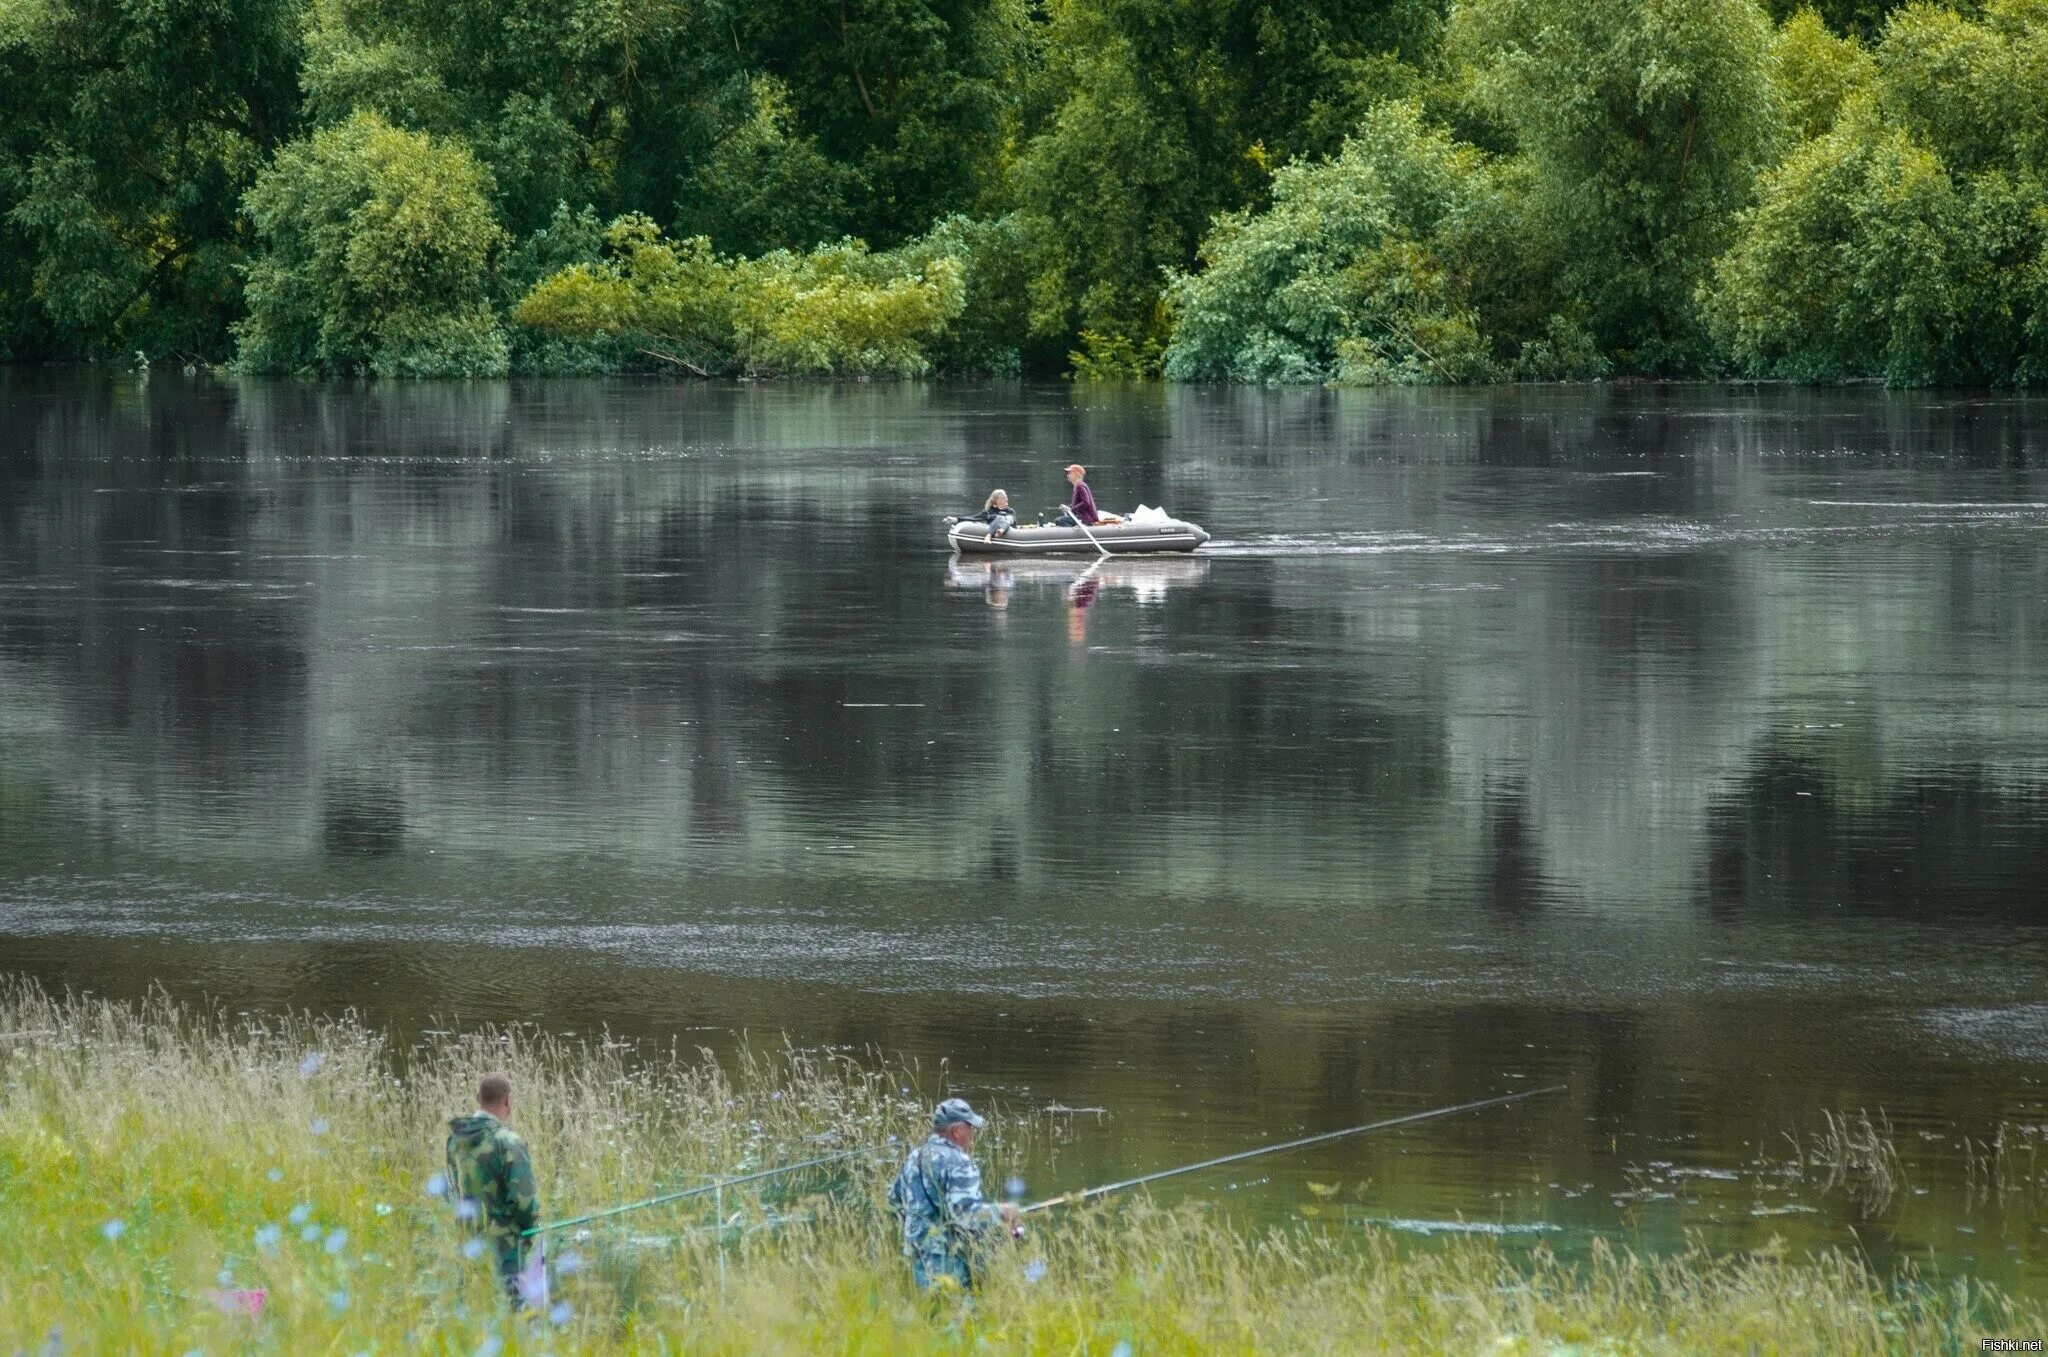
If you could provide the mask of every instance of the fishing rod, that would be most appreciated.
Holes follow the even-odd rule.
[[[674,1201],[721,1192],[726,1188],[771,1178],[803,1169],[821,1166],[868,1154],[868,1149],[854,1149],[779,1167],[745,1174],[559,1221],[549,1222],[521,1232],[526,1238]]]
[[[1163,1179],[1315,1144],[1507,1104],[1565,1090],[1566,1085],[1555,1085],[1391,1118],[1358,1126],[1251,1149],[1135,1177],[1044,1200],[1019,1208],[1019,1215],[1031,1214],[1064,1204],[1078,1204],[1087,1200]]]

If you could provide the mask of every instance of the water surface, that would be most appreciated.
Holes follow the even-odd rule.
[[[0,964],[61,985],[361,1011],[398,1024],[514,1018],[727,1045],[743,1030],[945,1059],[952,1084],[1019,1109],[1099,1107],[1033,1189],[1131,1172],[1431,1105],[1562,1080],[1567,1096],[1174,1185],[1276,1220],[1312,1203],[1308,1181],[1346,1185],[1320,1217],[1586,1241],[1832,1244],[2039,1287],[2048,1277],[2048,1185],[2013,1151],[1991,1191],[1963,1143],[2048,1136],[2048,405],[2025,399],[1675,386],[1364,392],[570,382],[346,386],[0,373]],[[948,558],[936,520],[1004,486],[1027,512],[1057,501],[1067,461],[1084,460],[1106,506],[1163,505],[1216,535],[1194,559],[983,563]],[[1824,1112],[1888,1115],[1910,1180],[1881,1208],[1781,1167]]]

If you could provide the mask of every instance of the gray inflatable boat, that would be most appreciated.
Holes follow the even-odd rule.
[[[1111,554],[1191,552],[1209,540],[1210,535],[1198,525],[1171,518],[1140,523],[1127,522],[1086,528],[1021,524],[1001,536],[991,539],[987,525],[977,521],[961,521],[950,526],[947,536],[950,549],[961,554],[1030,555],[1081,553],[1099,555],[1097,544]]]

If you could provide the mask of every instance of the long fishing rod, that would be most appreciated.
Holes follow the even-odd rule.
[[[737,1176],[559,1221],[549,1222],[522,1232],[523,1236],[529,1237],[679,1200],[720,1192],[726,1188],[775,1177],[798,1170],[830,1164],[870,1153],[868,1149],[853,1149],[797,1163]]]
[[[1565,1090],[1565,1085],[1555,1085],[1401,1116],[1344,1129],[1251,1149],[1164,1170],[1051,1198],[1021,1207],[1018,1214],[1029,1214],[1066,1204],[1078,1204],[1090,1199],[1167,1178],[1315,1144],[1501,1105]]]

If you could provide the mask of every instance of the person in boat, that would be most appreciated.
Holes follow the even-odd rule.
[[[929,1139],[911,1151],[890,1189],[887,1201],[900,1220],[903,1254],[910,1260],[913,1278],[920,1289],[945,1288],[973,1290],[976,1255],[1000,1231],[1014,1226],[1019,1213],[1014,1203],[989,1203],[982,1194],[980,1171],[970,1156],[977,1131],[986,1123],[962,1098],[947,1098],[933,1110]]]
[[[1006,490],[998,488],[990,494],[981,513],[968,516],[964,519],[949,516],[945,521],[948,526],[963,521],[979,521],[988,525],[990,538],[1001,537],[1016,525],[1017,515],[1010,505]]]
[[[1065,475],[1072,488],[1070,500],[1056,520],[1056,526],[1072,526],[1122,523],[1122,519],[1115,515],[1099,513],[1092,492],[1085,479],[1087,469],[1077,463],[1065,467]]]

